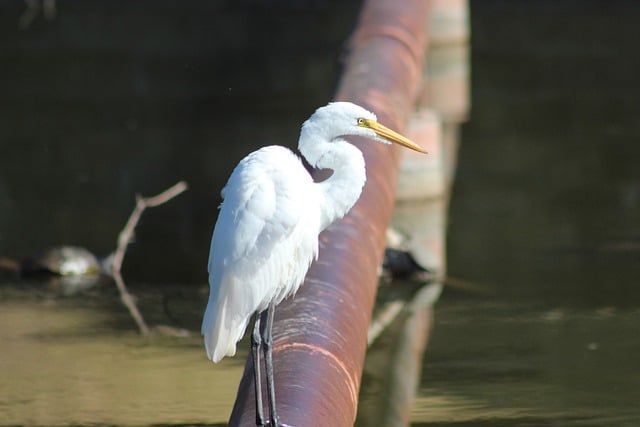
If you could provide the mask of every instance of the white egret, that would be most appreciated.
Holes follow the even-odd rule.
[[[318,255],[318,235],[335,220],[344,216],[359,198],[366,179],[364,158],[362,152],[343,138],[349,135],[366,137],[386,144],[394,142],[417,151],[425,152],[420,146],[377,122],[374,114],[357,105],[347,102],[334,102],[318,109],[302,126],[299,142],[299,151],[312,167],[333,170],[332,176],[316,184],[297,156],[288,149],[280,146],[264,147],[246,156],[236,167],[222,193],[223,200],[213,234],[208,265],[210,293],[201,329],[208,357],[214,362],[235,354],[236,344],[242,337],[251,317],[255,316],[252,338],[252,346],[256,388],[256,418],[259,425],[264,425],[260,380],[260,350],[264,351],[271,425],[280,425],[276,413],[271,356],[271,330],[275,306],[287,297],[295,293],[302,283],[310,264]],[[267,325],[260,326],[262,314]]]

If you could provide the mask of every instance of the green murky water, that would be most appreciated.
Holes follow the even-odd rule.
[[[199,334],[194,333],[187,337],[170,337],[156,333],[148,337],[139,336],[127,314],[118,306],[117,300],[111,293],[90,297],[57,298],[51,295],[34,297],[32,288],[24,292],[14,291],[0,303],[0,345],[2,352],[0,359],[0,425],[137,425],[227,422],[243,366],[240,359],[225,361],[214,369],[203,352]]]
[[[640,422],[640,408],[637,404],[640,394],[640,372],[635,368],[640,352],[640,309],[617,309],[613,307],[586,309],[506,302],[472,301],[448,303],[444,301],[437,309],[437,320],[431,344],[425,359],[425,369],[412,420],[431,426],[541,426],[552,425],[575,426],[634,426]]]
[[[458,300],[442,299],[437,308],[435,325],[424,361],[423,370],[411,415],[413,426],[428,426],[635,426],[640,419],[640,371],[636,370],[640,344],[640,310],[607,306],[589,309],[462,297]],[[201,340],[194,327],[188,337],[175,337],[157,333],[141,338],[113,294],[105,290],[85,297],[59,297],[14,289],[0,301],[0,345],[2,352],[0,359],[0,425],[169,425],[226,423],[244,365],[247,345],[240,346],[240,355],[214,366],[204,356]],[[193,298],[169,301],[174,316],[193,309]],[[141,294],[141,300],[151,303],[176,291],[166,288]],[[364,381],[362,411],[370,410],[366,403],[372,392],[380,396],[380,387]],[[383,337],[375,352],[391,352]],[[153,308],[142,306],[143,312]]]

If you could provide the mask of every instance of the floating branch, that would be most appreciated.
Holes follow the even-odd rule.
[[[136,194],[136,205],[129,218],[125,226],[120,233],[118,239],[118,245],[113,257],[111,271],[117,287],[122,301],[127,308],[134,319],[142,335],[147,335],[150,330],[143,318],[132,296],[127,289],[121,274],[121,268],[128,245],[132,242],[134,235],[134,230],[144,210],[149,207],[155,207],[165,203],[188,189],[187,182],[181,181],[172,187],[153,197],[144,198]]]

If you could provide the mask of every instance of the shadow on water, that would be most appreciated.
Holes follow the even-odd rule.
[[[135,282],[173,284],[132,286],[150,325],[167,324],[192,330],[190,337],[138,336],[114,289],[106,285],[73,297],[30,285],[3,285],[0,301],[0,425],[211,425],[227,421],[249,347],[241,343],[238,356],[213,367],[205,358],[198,330],[206,293],[204,268],[218,191],[233,166],[245,152],[264,144],[294,142],[299,124],[314,107],[327,101],[336,67],[335,54],[348,31],[356,5],[344,6],[341,22],[334,19],[328,2],[314,2],[315,14],[306,14],[287,1],[288,14],[265,18],[265,1],[253,13],[216,2],[193,2],[191,8],[174,9],[162,1],[116,12],[100,2],[61,4],[54,22],[36,21],[28,32],[18,32],[15,23],[23,4],[1,6],[4,60],[0,174],[0,255],[25,256],[49,245],[73,242],[107,254],[134,203],[134,193],[153,194],[184,178],[192,185],[188,195],[145,216],[125,264],[125,276]],[[640,229],[639,106],[640,57],[634,55],[640,3],[618,0],[604,6],[596,1],[541,2],[484,0],[471,2],[473,91],[472,115],[463,129],[457,176],[451,201],[448,244],[450,273],[488,286],[493,293],[481,295],[447,288],[437,306],[411,419],[414,426],[634,426],[640,424],[640,375],[636,365],[640,347]],[[368,411],[367,396],[385,394],[383,378],[367,372],[363,381],[361,411]],[[395,348],[393,332],[376,342],[371,353]],[[292,50],[266,54],[265,46],[281,42]],[[285,26],[292,14],[300,26]],[[262,89],[280,75],[267,95]],[[274,29],[266,38],[260,24]]]
[[[547,426],[632,426],[640,423],[640,377],[634,365],[640,350],[640,271],[639,256],[640,174],[635,159],[640,158],[638,108],[640,59],[631,55],[634,21],[640,14],[640,4],[618,1],[604,15],[596,2],[543,3],[536,6],[523,2],[472,2],[473,107],[470,119],[463,130],[458,169],[452,198],[449,237],[449,273],[472,278],[493,288],[495,296],[471,296],[447,289],[437,307],[433,334],[425,359],[423,377],[414,412],[414,425],[445,426]]]
[[[640,250],[640,231],[637,220],[640,216],[640,170],[635,165],[639,152],[638,98],[640,86],[637,78],[640,60],[629,53],[632,48],[633,21],[640,11],[636,3],[620,1],[603,16],[596,2],[571,2],[563,6],[547,4],[532,8],[525,2],[516,2],[508,7],[497,1],[473,8],[473,108],[470,120],[464,128],[457,175],[451,204],[450,265],[479,281],[492,281],[503,295],[563,304],[593,306],[608,305],[637,307],[640,300],[638,254]],[[500,25],[487,27],[486,21],[499,21]],[[522,25],[535,17],[536,25]],[[562,16],[572,16],[568,22]]]

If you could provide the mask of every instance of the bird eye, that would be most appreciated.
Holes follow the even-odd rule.
[[[357,125],[360,126],[364,126],[365,124],[365,119],[363,118],[358,118],[357,121]]]

